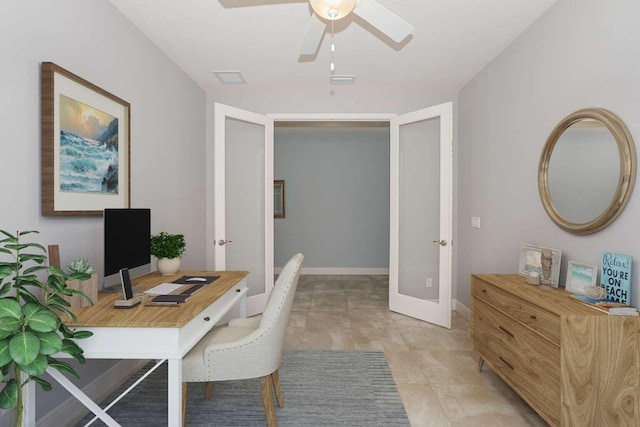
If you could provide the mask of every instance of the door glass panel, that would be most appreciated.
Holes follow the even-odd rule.
[[[440,229],[440,118],[434,118],[400,126],[399,151],[400,170],[399,181],[399,235],[398,290],[399,294],[430,301],[437,303],[439,298],[439,263],[440,245],[432,242],[439,239]]]
[[[248,296],[265,293],[265,126],[226,117],[225,127],[226,136],[225,155],[225,198],[226,240],[232,241],[226,245],[226,270],[248,270],[247,282],[249,289]]]

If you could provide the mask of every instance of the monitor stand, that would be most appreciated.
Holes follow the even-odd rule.
[[[118,283],[107,287],[103,287],[102,291],[108,293],[122,293],[122,283]],[[137,293],[142,293],[142,287],[138,286],[136,286],[131,289],[135,295]]]

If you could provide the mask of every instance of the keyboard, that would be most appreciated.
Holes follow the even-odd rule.
[[[144,291],[145,294],[152,295],[166,295],[183,288],[188,286],[187,285],[172,283],[162,283],[150,289]]]

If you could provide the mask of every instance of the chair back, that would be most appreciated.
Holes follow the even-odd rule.
[[[275,284],[268,299],[267,305],[263,313],[259,329],[273,327],[285,330],[288,319],[295,294],[300,273],[304,257],[300,252],[291,258],[284,267]]]
[[[247,335],[237,340],[207,345],[203,355],[207,371],[205,376],[198,377],[211,381],[219,381],[237,379],[256,378],[271,374],[279,368],[282,358],[286,329],[304,257],[300,254],[296,254],[285,265],[272,290],[258,327]],[[228,331],[242,328],[229,326]]]

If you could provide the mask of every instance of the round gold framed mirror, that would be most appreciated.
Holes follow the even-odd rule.
[[[574,112],[563,119],[553,130],[547,140],[540,158],[538,174],[539,193],[546,212],[555,223],[566,231],[577,234],[591,234],[603,229],[612,223],[621,213],[628,201],[634,186],[636,174],[636,155],[633,140],[625,124],[614,114],[606,110],[597,108],[588,108]]]

